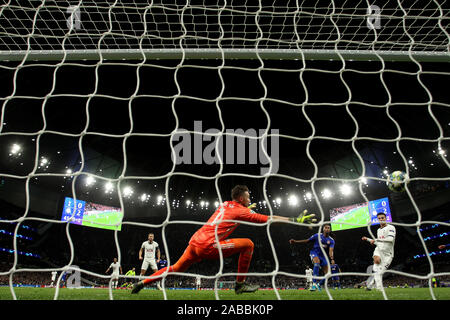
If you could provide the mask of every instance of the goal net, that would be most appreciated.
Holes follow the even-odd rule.
[[[290,1],[222,0],[214,2],[197,0],[175,1],[7,1],[0,5],[0,190],[1,284],[10,288],[8,299],[23,299],[17,285],[54,285],[53,300],[67,297],[61,287],[107,286],[109,299],[114,299],[116,288],[138,281],[142,263],[138,256],[142,244],[151,232],[170,266],[178,260],[193,234],[224,201],[230,200],[230,189],[237,184],[248,185],[256,212],[296,218],[305,208],[318,218],[312,225],[270,220],[263,224],[243,222],[231,237],[250,238],[255,246],[247,281],[272,290],[275,299],[285,299],[287,290],[279,289],[306,287],[305,269],[312,266],[308,245],[290,244],[289,239],[308,239],[330,221],[335,242],[334,257],[341,270],[336,275],[323,268],[314,280],[324,280],[322,287],[330,300],[338,293],[329,290],[338,275],[342,289],[363,286],[371,273],[373,248],[362,237],[377,238],[376,210],[386,212],[389,223],[396,227],[395,256],[383,275],[382,299],[396,298],[390,287],[425,287],[431,299],[440,299],[435,287],[449,282],[448,245],[450,164],[447,157],[450,143],[450,11],[447,1],[367,1],[322,0]],[[221,252],[219,260],[200,262],[185,272],[163,275],[161,297],[171,298],[171,288],[195,286],[195,276],[200,274],[219,300],[227,296],[220,286],[237,276],[237,257],[224,258]],[[387,184],[393,171],[406,173],[405,191],[391,190]],[[116,285],[111,272],[114,257],[123,268]],[[330,263],[329,252],[321,249],[326,263]],[[124,273],[135,267],[136,276]],[[51,272],[58,272],[53,282]]]

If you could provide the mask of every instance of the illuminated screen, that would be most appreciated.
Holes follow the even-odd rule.
[[[385,212],[387,222],[392,222],[392,218],[388,198],[383,198],[358,204],[355,204],[348,206],[336,208],[330,210],[330,219],[332,226],[332,230],[335,231],[364,227],[367,227],[368,224],[375,225],[379,224],[376,216],[378,212]]]
[[[72,220],[69,222],[74,224],[98,228],[114,230],[121,230],[121,224],[123,213],[120,208],[112,207],[80,200],[77,199],[74,206],[74,199],[66,196],[62,214],[61,221],[68,221],[73,216]],[[74,209],[76,210],[74,215]]]

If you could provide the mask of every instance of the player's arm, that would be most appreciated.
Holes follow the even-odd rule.
[[[387,237],[383,239],[377,239],[373,240],[375,245],[377,245],[377,243],[393,243],[395,239],[396,230],[393,228],[389,230],[389,233]]]
[[[330,260],[334,260],[334,247],[330,247],[329,250],[329,254]]]
[[[271,215],[272,219],[277,221],[281,221],[290,222],[288,221],[295,222],[304,222],[299,220],[306,214],[307,210],[303,210],[305,211],[297,218],[287,217],[275,215]],[[246,207],[251,210],[249,212],[257,217],[258,217],[259,222],[266,222],[270,217],[271,216],[261,214],[255,212],[252,210],[256,207],[256,203],[254,203]],[[311,218],[315,215],[313,214],[307,217]],[[249,220],[254,220],[252,216]],[[248,219],[243,218],[246,220]]]
[[[307,243],[311,240],[308,239],[300,240],[290,239],[289,242],[291,244],[298,243],[302,244]]]
[[[157,257],[157,262],[161,261],[160,260],[160,250],[158,246],[156,253]]]
[[[108,267],[108,269],[104,272],[107,273],[108,273],[110,269],[110,267]]]
[[[364,236],[363,238],[362,236],[362,241],[366,241],[370,243],[371,245],[375,245],[375,240],[370,238],[368,238]]]
[[[139,251],[139,260],[140,260],[144,259],[142,258],[142,254],[143,248],[141,247]]]
[[[291,218],[282,216],[273,215],[272,218],[273,220],[282,221],[292,221]]]
[[[376,245],[376,243],[378,243],[382,242],[385,243],[392,243],[394,241],[394,237],[389,236],[385,239],[378,239],[374,240]]]

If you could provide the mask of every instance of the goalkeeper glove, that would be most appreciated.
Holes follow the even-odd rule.
[[[251,210],[252,214],[254,211],[252,210],[256,207],[256,203],[254,203],[250,205],[247,207]]]
[[[317,220],[311,218],[315,217],[315,214],[311,214],[307,215],[306,216],[307,210],[305,210],[296,218],[294,217],[290,219],[292,222],[303,223],[309,223],[316,222]]]

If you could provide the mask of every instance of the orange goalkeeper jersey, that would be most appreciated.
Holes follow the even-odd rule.
[[[259,223],[264,223],[268,220],[268,216],[252,212],[250,209],[234,201],[226,201],[221,205],[209,219],[206,224],[197,231],[191,238],[189,244],[193,245],[197,247],[206,248],[211,247],[215,242],[215,230],[217,226],[217,234],[219,241],[226,239],[236,228],[240,224],[235,222],[229,221],[219,222],[225,220],[236,220]]]

